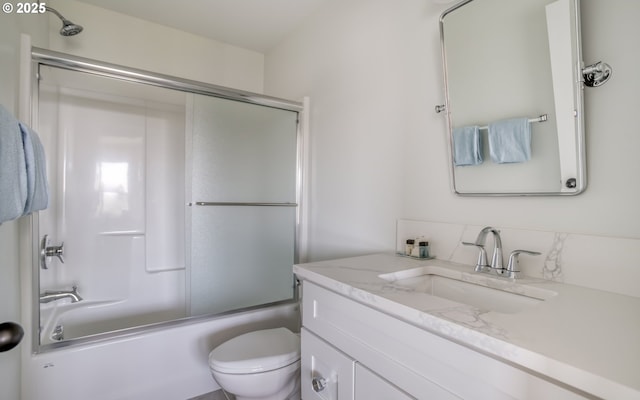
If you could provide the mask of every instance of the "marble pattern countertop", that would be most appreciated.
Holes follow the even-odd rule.
[[[294,272],[300,279],[307,280],[412,324],[480,351],[575,387],[591,395],[607,399],[640,399],[640,298],[633,297],[540,279],[520,279],[515,286],[510,280],[473,272],[473,267],[440,260],[416,260],[389,253],[294,265]],[[463,304],[444,300],[408,286],[381,279],[380,275],[424,266],[437,270],[440,275],[518,292],[524,290],[535,294],[554,293],[537,305],[512,313],[489,311]]]

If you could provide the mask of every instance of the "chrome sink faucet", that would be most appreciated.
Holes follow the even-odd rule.
[[[72,303],[78,302],[83,300],[81,296],[77,293],[77,286],[74,285],[71,291],[46,291],[40,294],[40,298],[39,299],[40,303],[47,303],[58,300],[66,298],[70,298]]]
[[[479,256],[474,271],[477,272],[494,272],[495,274],[513,279],[520,277],[519,262],[518,256],[521,254],[538,255],[542,253],[525,250],[515,250],[510,254],[508,266],[505,269],[502,250],[502,242],[499,230],[492,227],[485,227],[479,233],[474,243],[466,242],[462,242],[463,245],[476,246],[479,250]],[[486,251],[484,247],[486,241],[486,237],[490,232],[494,240],[494,246],[491,263],[489,266],[487,259]]]
[[[503,269],[502,242],[499,231],[492,227],[485,227],[479,233],[474,243],[466,242],[462,242],[463,245],[474,246],[479,249],[480,253],[474,270],[477,272],[488,272],[492,270],[494,271]],[[492,264],[488,265],[486,252],[484,248],[487,236],[490,232],[494,239],[494,246],[491,263]]]

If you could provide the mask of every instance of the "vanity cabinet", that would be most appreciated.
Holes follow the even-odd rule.
[[[353,398],[355,366],[355,361],[348,356],[308,331],[302,327],[301,332],[301,371],[304,382],[302,386],[302,398],[306,400],[333,400]]]
[[[304,328],[302,328],[301,333],[302,344],[301,353],[302,362],[301,371],[305,383],[302,387],[302,398],[306,400],[339,400],[343,399],[366,400],[378,399],[411,400],[415,398],[408,395],[381,377],[377,375],[348,356]]]
[[[473,399],[583,399],[578,393],[547,379],[529,374],[526,370],[515,367],[451,341],[358,302],[358,295],[346,297],[307,280],[303,280],[302,375],[302,400],[338,400]],[[318,383],[325,383],[321,389]]]
[[[360,364],[356,363],[355,386],[355,400],[387,399],[400,400],[412,400],[416,398],[410,396],[387,381]]]

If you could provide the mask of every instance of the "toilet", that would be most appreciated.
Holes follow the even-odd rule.
[[[300,400],[299,384],[300,378],[300,339],[298,335],[285,328],[276,328],[250,332],[233,338],[223,343],[211,351],[209,355],[209,367],[214,379],[226,392],[235,395],[236,400]]]

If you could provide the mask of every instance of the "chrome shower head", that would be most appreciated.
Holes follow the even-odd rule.
[[[63,20],[63,26],[60,31],[61,36],[73,36],[78,34],[82,32],[83,28],[81,25],[75,24],[68,20]]]
[[[60,34],[63,36],[73,36],[79,34],[83,29],[82,25],[75,24],[67,19],[63,16],[56,10],[48,6],[44,7],[48,11],[53,13],[60,18],[63,24],[62,28],[60,30]]]

